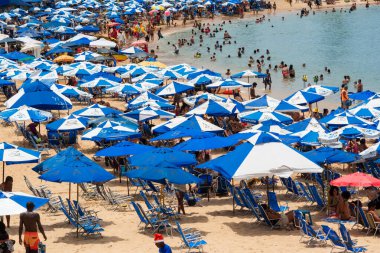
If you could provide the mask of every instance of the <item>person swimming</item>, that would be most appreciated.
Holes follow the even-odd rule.
[[[232,38],[228,32],[226,30],[224,33],[224,39],[226,40],[227,39],[231,39]]]

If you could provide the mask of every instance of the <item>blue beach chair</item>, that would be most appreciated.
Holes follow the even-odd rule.
[[[189,252],[193,249],[197,249],[199,252],[203,252],[203,246],[208,244],[208,243],[201,238],[199,233],[191,233],[185,234],[181,227],[181,225],[176,220],[177,230],[180,235],[182,239],[181,249],[182,248],[188,248],[188,252]]]
[[[345,251],[346,251],[346,247],[344,243],[335,231],[329,227],[325,225],[321,225],[323,231],[326,235],[326,236],[330,241],[332,243],[332,247],[331,252],[336,248],[339,248],[344,250]]]
[[[316,186],[312,185],[309,185],[308,188],[310,192],[310,193],[313,197],[313,198],[317,204],[320,209],[321,207],[321,210],[325,209],[326,205],[322,198],[320,196],[317,190]]]
[[[268,192],[268,201],[269,207],[273,210],[277,212],[283,212],[289,209],[289,207],[287,206],[281,206],[278,204],[277,197],[275,193],[276,192]]]

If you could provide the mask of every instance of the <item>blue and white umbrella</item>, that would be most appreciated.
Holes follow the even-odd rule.
[[[77,53],[74,57],[75,61],[88,61],[96,57],[102,56],[100,54],[88,51],[85,51],[85,52],[78,54]]]
[[[253,85],[248,83],[236,80],[230,79],[224,79],[210,84],[205,87],[210,88],[219,88],[230,89],[234,89],[242,87],[250,87]]]
[[[164,103],[168,103],[168,101],[167,100],[160,97],[149,92],[146,92],[142,93],[137,97],[130,101],[129,100],[128,107],[129,108],[136,108],[140,107],[145,103],[149,101],[155,101]]]
[[[204,103],[196,107],[187,113],[185,114],[188,115],[199,115],[204,116],[202,115],[219,116],[226,116],[238,113],[240,112],[237,109],[235,104],[231,103],[218,102],[211,100],[209,100]]]
[[[121,93],[133,95],[142,93],[143,91],[142,89],[134,85],[126,83],[124,83],[117,86],[106,88],[105,91],[107,93]]]
[[[154,79],[146,79],[146,80],[135,83],[135,87],[136,86],[146,91],[157,88],[159,86],[162,84],[163,84],[163,80],[158,78]]]
[[[131,81],[135,83],[136,82],[143,81],[149,79],[162,79],[160,75],[157,73],[147,72],[149,73],[145,73],[134,78],[133,77]],[[133,72],[135,69],[132,70],[132,71]],[[137,68],[136,72],[138,70]]]
[[[76,87],[65,85],[52,85],[50,89],[55,90],[60,93],[69,98],[76,97],[74,98],[82,97],[87,98],[91,98],[94,96],[91,94],[80,90]]]
[[[0,118],[7,121],[11,122],[18,121],[25,121],[42,122],[47,121],[52,118],[52,114],[49,112],[44,111],[36,109],[31,107],[25,106],[21,106],[21,107],[13,109],[8,109],[0,112]]]
[[[251,70],[244,70],[246,71],[239,72],[235,74],[231,75],[231,78],[248,78],[249,81],[249,78],[263,78],[267,76],[266,74],[260,72],[256,72]]]
[[[267,120],[269,121],[264,121],[261,123],[253,126],[248,129],[244,130],[238,133],[243,133],[262,132],[267,132],[276,134],[281,135],[287,135],[293,133],[285,129],[286,126],[281,123],[277,121],[271,120]]]
[[[210,84],[217,81],[221,80],[221,77],[219,76],[213,76],[206,74],[200,74],[189,81],[188,84],[194,85],[197,86]]]
[[[37,197],[27,194],[20,192],[0,192],[0,216],[11,215],[17,215],[27,211],[26,206],[27,202],[33,202],[35,211],[36,210],[50,201],[46,198],[43,198]]]
[[[349,110],[350,113],[361,118],[368,119],[378,118],[380,115],[380,110],[378,110],[372,107],[368,107],[368,106],[364,104],[356,107]]]
[[[84,87],[90,88],[99,87],[114,87],[120,85],[120,83],[116,82],[110,80],[105,78],[100,77],[91,81],[83,83],[79,86]]]
[[[317,85],[313,85],[308,87],[304,89],[303,90],[303,91],[320,95],[325,97],[333,94],[339,91],[339,89],[338,87],[330,86]]]
[[[129,55],[139,53],[146,52],[141,49],[137,47],[130,47],[125,49],[124,49],[119,52],[125,54]]]
[[[77,115],[69,115],[71,116],[64,117],[46,125],[47,130],[58,131],[67,131],[82,130],[86,128],[88,124],[88,118],[76,116]]]
[[[128,104],[125,105],[128,109],[133,110],[135,110],[139,108],[147,107],[147,106],[158,109],[167,110],[174,110],[175,108],[175,106],[167,102],[162,102],[154,100],[148,100],[148,101],[137,104],[132,105]]]
[[[354,93],[350,93],[348,94],[350,99],[354,100],[358,100],[362,101],[370,99],[372,99],[373,96],[377,94],[376,93],[372,91],[368,90],[366,90],[366,91]]]
[[[5,164],[8,165],[16,164],[33,163],[38,163],[41,157],[40,153],[36,151],[28,149],[4,142],[3,142],[1,143],[0,144],[0,161],[3,162],[3,181],[4,183],[5,171]]]
[[[277,106],[280,102],[280,100],[275,99],[267,95],[266,95],[261,96],[261,97],[250,100],[243,102],[243,106],[244,105],[246,109],[260,109],[270,107],[272,108]]]
[[[329,115],[321,119],[320,122],[328,126],[336,127],[340,127],[348,125],[356,125],[360,126],[367,125],[373,125],[373,123],[369,121],[362,118],[356,116],[347,111],[334,115]]]
[[[173,113],[162,110],[148,106],[143,108],[142,108],[123,114],[124,115],[131,118],[135,119],[139,121],[144,121],[151,120],[157,118],[166,119],[175,117],[175,114]]]
[[[161,76],[166,79],[175,80],[182,78],[182,76],[173,70],[165,69],[160,71],[157,73]]]
[[[343,127],[342,127],[334,131],[321,136],[320,139],[324,142],[330,142],[333,140],[337,141],[339,138],[352,139],[361,138],[363,137],[367,139],[378,139],[380,135],[379,131],[375,129],[365,128],[357,126],[352,125],[348,125]]]
[[[221,96],[215,95],[211,93],[203,93],[203,94],[186,97],[183,99],[184,103],[185,103],[190,106],[193,107],[202,101],[206,101],[211,100],[219,102],[226,102],[227,100],[226,98]]]
[[[290,116],[277,112],[268,110],[260,109],[262,110],[252,111],[243,112],[239,114],[238,113],[238,118],[243,122],[251,123],[253,124],[257,124],[268,120],[272,120],[277,121],[284,124],[289,124],[293,122],[293,120]]]
[[[118,115],[122,112],[115,109],[101,105],[97,104],[93,104],[93,105],[87,107],[76,111],[72,113],[72,114],[83,117],[91,117],[89,118],[103,117],[113,115]]]
[[[85,76],[89,76],[97,72],[89,69],[75,68],[74,69],[67,71],[62,74],[64,76],[69,76],[73,77],[75,76],[80,77]]]
[[[295,133],[296,136],[303,136],[304,134],[304,132],[312,131],[321,133],[327,133],[328,131],[325,127],[321,125],[319,121],[314,118],[310,118],[303,120],[290,125],[286,126],[286,130]]]
[[[279,104],[273,107],[271,107],[272,110],[277,111],[287,112],[296,111],[308,111],[309,109],[308,107],[304,106],[297,105],[293,104],[291,104],[283,100],[279,102]]]
[[[174,81],[173,82],[157,90],[155,94],[159,96],[170,96],[176,94],[185,92],[194,89],[194,86]]]
[[[221,74],[214,71],[212,71],[208,69],[203,69],[205,70],[200,70],[187,74],[186,77],[188,80],[192,80],[199,76],[204,75],[216,77],[221,78]]]
[[[313,93],[307,92],[300,90],[302,91],[298,91],[284,99],[286,101],[292,104],[301,105],[311,104],[322,100],[326,97]]]
[[[136,126],[132,128],[131,125],[128,126],[120,124],[121,123],[110,121],[105,121],[97,126],[97,127],[87,131],[83,133],[82,138],[82,140],[89,140],[96,141],[103,140],[110,141],[121,140],[125,140],[129,138],[133,138],[140,137],[139,130],[137,124]]]
[[[50,30],[53,31],[55,33],[63,35],[74,35],[78,33],[72,28],[70,27],[60,26],[58,27],[57,27],[53,29]]]
[[[368,148],[360,153],[359,153],[362,158],[366,159],[378,157],[380,154],[380,142],[377,142],[377,143]]]
[[[33,73],[29,76],[29,79],[33,80],[37,80],[46,83],[50,83],[54,82],[58,80],[58,75],[56,71],[54,70],[52,71],[40,70]]]

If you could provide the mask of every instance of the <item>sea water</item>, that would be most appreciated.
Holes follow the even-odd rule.
[[[262,68],[262,73],[267,69],[270,62],[272,66],[271,72],[273,81],[271,95],[277,98],[283,98],[304,87],[302,76],[307,74],[309,82],[313,84],[313,76],[323,74],[325,80],[317,84],[340,86],[345,75],[349,75],[351,79],[349,86],[349,91],[356,91],[352,84],[356,80],[361,79],[365,89],[379,91],[380,33],[380,6],[371,6],[367,9],[361,6],[355,12],[340,12],[339,7],[334,14],[330,9],[327,14],[323,11],[317,11],[314,16],[311,11],[309,16],[301,18],[294,12],[270,14],[266,11],[259,13],[266,16],[266,20],[261,23],[256,24],[254,19],[234,19],[231,24],[226,23],[224,27],[232,37],[232,45],[223,45],[223,51],[215,50],[214,46],[217,39],[222,44],[224,31],[217,33],[215,38],[211,38],[203,34],[204,40],[201,47],[199,40],[200,31],[196,30],[195,45],[181,47],[178,55],[174,55],[174,48],[168,42],[177,44],[178,39],[186,38],[189,42],[191,37],[191,29],[178,32],[167,36],[158,42],[159,48],[158,53],[159,61],[169,64],[187,63],[199,68],[208,68],[224,74],[228,68],[233,73],[248,69],[249,56],[253,57],[255,61],[262,55],[266,56],[265,52],[267,48],[270,52],[271,61],[264,60],[266,64]],[[278,65],[283,60],[288,66],[291,64],[295,67],[296,79],[285,80],[282,78],[281,69],[277,72],[273,71],[274,65]],[[258,93],[264,93],[264,86],[261,80],[256,80],[258,84]],[[237,53],[239,47],[245,47],[245,52],[240,59]],[[340,101],[338,94],[328,100],[334,102]],[[217,61],[211,63],[210,58],[215,51]],[[198,50],[203,56],[198,59],[193,56]],[[325,66],[331,70],[331,75],[324,71]],[[260,49],[260,53],[253,54],[255,49]],[[256,62],[253,66],[253,70],[257,71]],[[216,26],[211,25],[209,29],[213,30]],[[207,47],[211,48],[210,54],[207,51]],[[250,82],[256,81],[251,78]],[[306,63],[306,67],[301,66]]]

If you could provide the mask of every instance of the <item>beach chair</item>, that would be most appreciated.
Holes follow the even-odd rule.
[[[258,208],[258,205],[256,201],[252,195],[249,189],[247,188],[246,188],[242,190],[244,192],[246,196],[247,200],[246,200],[249,207],[249,209],[252,213],[254,217],[255,217],[257,222],[262,222],[263,220],[263,219],[260,215]],[[245,193],[246,191],[248,193]]]
[[[114,196],[113,194],[105,189],[105,187],[100,188],[102,191],[103,195],[106,199],[109,204],[114,207],[113,210],[125,210],[126,208],[130,210],[130,204],[131,198],[126,198]]]
[[[346,227],[345,227],[343,223],[340,223],[339,225],[339,229],[341,236],[343,240],[346,244],[348,243],[353,245],[354,246],[356,245],[357,241],[358,240],[352,240],[349,232]]]
[[[327,225],[321,225],[322,229],[322,230],[325,234],[327,238],[331,242],[332,246],[331,252],[336,248],[342,249],[342,250],[346,251],[346,247],[344,243],[337,233]]]
[[[149,225],[150,226],[152,230],[152,234],[157,233],[155,232],[160,232],[161,229],[165,229],[167,234],[168,235],[172,235],[172,228],[170,224],[167,219],[161,219],[158,215],[152,214],[147,214],[141,206],[137,203],[135,203],[137,206],[140,213],[145,219],[146,223],[147,221],[146,229]]]
[[[74,200],[72,201],[76,210],[78,210],[79,215],[82,216],[93,216],[100,220],[97,215],[97,213],[100,211],[95,211],[91,209],[84,208],[77,202],[79,201]]]
[[[239,197],[243,206],[244,207],[250,209],[250,204],[249,206],[248,201],[246,197],[240,188],[236,187],[236,189],[235,189],[237,194],[238,194]]]
[[[227,181],[227,185],[234,200],[234,206],[235,204],[234,208],[238,206],[242,208],[245,207],[241,201],[240,200],[236,191],[236,188],[230,184],[231,183]]]
[[[321,210],[321,211],[326,208],[326,205],[322,198],[320,196],[317,190],[316,186],[312,185],[309,185],[308,188],[310,192],[310,193],[317,204],[317,205]]]
[[[363,207],[361,207],[357,205],[356,208],[355,206],[357,218],[355,223],[352,228],[356,227],[356,226],[360,225],[364,228],[362,229],[367,229],[367,235],[370,232],[371,228],[369,223],[367,219],[367,217],[362,208]]]
[[[76,219],[69,215],[69,214],[65,208],[61,208],[61,210],[69,221],[71,225],[73,225],[76,229],[78,226],[80,232],[82,236],[88,237],[92,235],[102,237],[101,232],[105,231],[104,230],[98,223],[87,220],[83,221],[79,221],[79,219],[77,223]]]
[[[279,228],[280,226],[279,221],[281,220],[279,219],[269,219],[269,218],[266,213],[262,206],[260,204],[258,208],[261,218],[262,217],[265,223],[266,224],[272,228],[270,229]]]
[[[375,231],[374,234],[375,237],[377,233],[380,229],[380,222],[376,222],[372,214],[371,213],[367,213],[366,216],[367,216],[367,220],[369,224],[369,228],[371,229],[366,233],[368,234],[369,232],[370,231]]]
[[[71,201],[68,199],[66,199],[67,203],[68,211],[69,209],[69,213],[74,219],[78,213],[78,217],[80,221],[84,221],[88,220],[92,222],[98,222],[102,219],[99,219],[97,216],[91,215],[90,216],[85,214],[82,210],[81,212],[76,208],[75,208]]]
[[[284,194],[292,193],[293,191],[293,190],[290,184],[289,185],[289,181],[288,178],[280,177],[280,180],[283,185],[286,189],[286,193]]]
[[[44,189],[40,189],[40,192],[43,197],[49,199],[48,203],[48,207],[47,211],[54,213],[58,211],[60,206],[61,206],[60,201],[58,198],[59,197],[54,197],[52,196],[48,197],[48,195],[45,191]]]
[[[322,179],[321,174],[317,173],[313,173],[312,175],[317,183],[319,184],[322,189],[326,188],[325,187],[325,185]]]
[[[277,197],[275,193],[276,192],[267,192],[268,196],[268,201],[269,207],[273,210],[277,212],[283,212],[289,209],[289,207],[287,206],[281,206],[278,204]]]
[[[307,223],[305,219],[302,218],[298,221],[300,221],[300,227],[303,233],[303,235],[300,240],[301,241],[305,236],[309,238],[308,242],[307,240],[307,245],[310,245],[311,243],[316,241],[323,244],[326,244],[327,236],[323,235],[322,231],[315,231],[313,227]]]
[[[177,230],[181,237],[182,241],[181,248],[188,248],[188,252],[189,252],[193,249],[197,249],[199,252],[203,252],[203,246],[208,244],[208,243],[201,238],[199,233],[189,233],[185,234],[180,225],[176,220]]]
[[[298,185],[300,189],[303,193],[303,195],[307,201],[311,202],[312,205],[315,201],[311,194],[309,194],[309,193],[306,189],[305,185],[301,182],[297,182]]]

